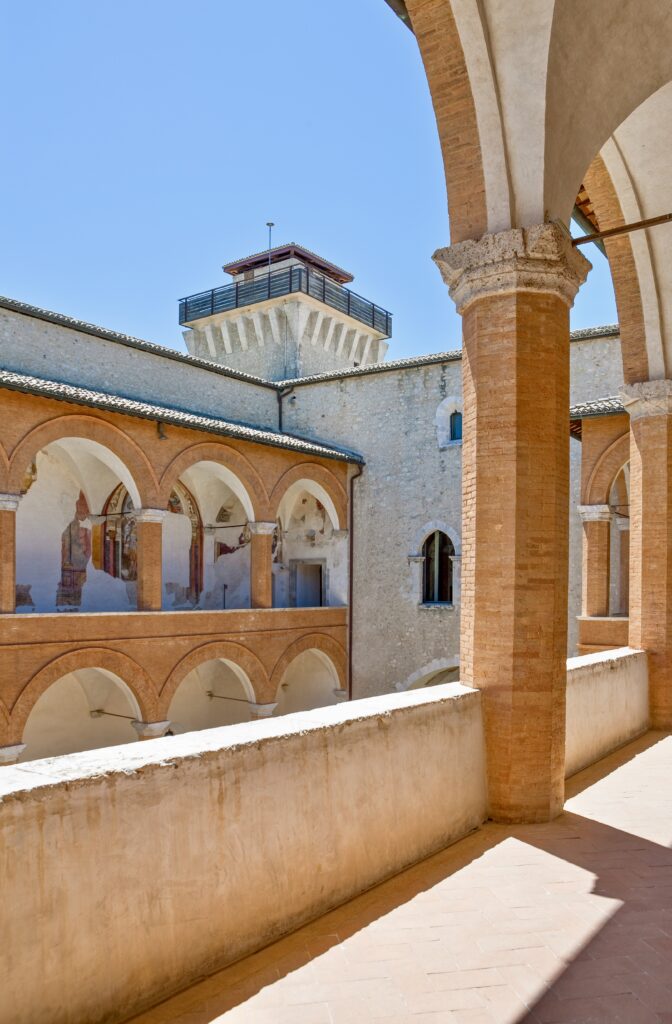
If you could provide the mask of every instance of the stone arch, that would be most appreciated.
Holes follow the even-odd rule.
[[[216,464],[226,472],[227,484],[240,500],[250,521],[264,520],[268,514],[268,495],[262,479],[248,459],[231,446],[214,442],[203,442],[189,446],[173,459],[162,475],[160,486],[160,500],[167,504],[171,491],[182,474],[200,462],[211,462]]]
[[[608,504],[611,488],[619,472],[630,461],[630,435],[628,431],[612,442],[599,458],[590,475],[586,490],[585,505],[602,504]]]
[[[16,447],[11,456],[8,489],[13,492],[20,492],[26,471],[35,458],[38,452],[53,442],[73,438],[91,441],[110,451],[126,467],[136,491],[136,499],[140,501],[142,507],[155,507],[157,503],[157,482],[153,467],[139,446],[123,431],[104,420],[87,415],[73,414],[51,419],[34,428]]]
[[[413,544],[413,552],[420,553],[425,540],[435,531],[439,531],[447,535],[453,545],[455,556],[461,556],[461,538],[459,533],[455,528],[440,520],[433,520],[423,525],[421,529],[416,532]]]
[[[287,496],[305,489],[324,505],[331,519],[334,529],[345,529],[347,525],[347,494],[345,489],[337,479],[334,474],[318,464],[312,463],[303,463],[288,470],[275,485],[270,497],[271,516],[276,519],[280,517],[283,503]]]
[[[489,225],[486,179],[475,100],[462,44],[451,3],[445,0],[430,4],[415,0],[407,0],[407,6],[424,65],[434,109],[442,153],[446,180],[451,240],[452,244],[471,238],[479,238],[488,231]],[[482,117],[486,107],[496,100],[493,82],[490,89],[481,89]],[[494,176],[501,181],[502,168],[493,166],[493,183],[488,182],[488,193],[495,193]],[[483,81],[482,76],[472,75],[472,81]],[[499,163],[503,163],[503,151]]]
[[[11,719],[10,714],[3,700],[0,697],[0,746],[5,745],[9,745],[11,733]]]
[[[604,240],[605,249],[609,263],[618,315],[624,379],[627,384],[649,379],[649,365],[646,341],[647,335],[641,289],[631,235],[627,234]],[[601,230],[622,226],[626,223],[622,208],[613,182],[602,155],[598,154],[592,162],[584,178],[584,186],[589,197]]]
[[[238,643],[226,641],[217,641],[203,644],[188,654],[173,668],[161,690],[159,701],[160,714],[165,715],[179,686],[190,672],[209,661],[224,660],[238,677],[250,700],[260,703],[271,701],[270,687],[267,673],[262,663],[252,651]]]
[[[304,636],[294,641],[278,660],[270,676],[270,688],[274,696],[277,692],[280,684],[285,673],[292,663],[300,654],[313,650],[329,658],[338,678],[340,689],[347,690],[347,656],[345,648],[329,634],[313,633]]]
[[[416,670],[407,677],[403,682],[399,682],[395,684],[395,689],[399,692],[403,692],[412,688],[412,687],[426,679],[429,679],[443,671],[448,671],[452,669],[459,668],[460,660],[458,655],[455,655],[447,657],[435,659],[421,668]]]
[[[0,442],[0,492],[7,492],[9,488],[10,462],[4,447]]]
[[[144,721],[157,721],[157,702],[156,689],[150,676],[138,663],[126,655],[109,648],[84,648],[59,656],[36,673],[20,693],[11,711],[10,719],[13,742],[20,742],[27,719],[40,696],[54,683],[66,675],[88,668],[103,670],[116,676],[125,683],[136,699]]]

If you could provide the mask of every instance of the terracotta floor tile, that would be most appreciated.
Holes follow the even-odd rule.
[[[566,811],[552,823],[511,828],[490,824],[458,843],[254,955],[218,973],[137,1018],[133,1024],[493,1024],[672,1024],[672,801],[660,799],[672,776],[672,737],[652,733],[569,781]]]

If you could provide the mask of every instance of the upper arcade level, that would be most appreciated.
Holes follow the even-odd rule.
[[[352,281],[352,275],[301,246],[290,243],[224,265],[223,270],[233,277],[232,283],[180,299],[179,323],[191,329],[183,333],[188,350],[193,355],[215,360],[231,368],[256,374],[264,379],[277,380],[378,363],[384,358],[392,328],[392,314],[344,286]]]

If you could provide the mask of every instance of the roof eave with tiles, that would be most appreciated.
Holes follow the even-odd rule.
[[[363,457],[357,453],[344,449],[327,446],[301,437],[263,430],[248,424],[236,423],[183,410],[139,401],[62,382],[44,379],[7,370],[0,370],[0,388],[159,422],[176,426],[230,437],[322,458],[359,464],[365,463]]]

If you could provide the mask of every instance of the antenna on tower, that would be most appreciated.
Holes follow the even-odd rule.
[[[266,226],[268,227],[268,264],[269,272],[270,274],[271,262],[272,236],[272,230],[275,225],[274,222],[266,222]]]

